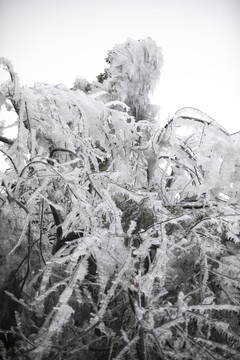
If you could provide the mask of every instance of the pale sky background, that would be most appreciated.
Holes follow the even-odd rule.
[[[240,131],[240,0],[81,0],[0,0],[0,55],[11,60],[22,84],[31,86],[37,81],[72,86],[76,76],[82,76],[91,81],[104,69],[107,52],[116,44],[125,42],[126,38],[140,39],[150,36],[162,49],[164,61],[159,85],[152,101],[161,106],[160,119],[161,125],[180,108],[190,106],[198,108],[216,120],[230,132]]]

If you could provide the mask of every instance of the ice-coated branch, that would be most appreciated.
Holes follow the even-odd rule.
[[[11,100],[16,111],[18,109],[19,111],[19,106],[17,105],[19,94],[20,87],[19,82],[18,76],[17,75],[14,71],[13,65],[12,65],[11,61],[3,57],[1,57],[0,60],[0,64],[4,66],[4,68],[3,69],[9,72],[11,81],[13,86],[13,89],[10,100]]]

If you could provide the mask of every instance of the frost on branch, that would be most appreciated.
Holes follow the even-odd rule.
[[[10,80],[1,86],[1,104],[11,103],[18,115],[17,136],[12,142],[1,141],[0,150],[6,158],[8,169],[1,173],[0,210],[1,263],[0,296],[0,347],[3,359],[37,360],[60,359],[74,360],[131,359],[148,360],[171,359],[239,359],[239,331],[238,316],[240,308],[239,282],[240,233],[239,184],[238,178],[239,164],[235,139],[209,117],[196,109],[181,109],[162,130],[150,115],[148,93],[154,86],[162,60],[159,50],[151,39],[136,41],[128,40],[124,45],[117,45],[109,54],[109,68],[101,78],[102,83],[89,84],[83,79],[78,79],[72,90],[64,86],[37,83],[32,88],[16,86],[13,69],[6,60],[4,64],[12,75]]]

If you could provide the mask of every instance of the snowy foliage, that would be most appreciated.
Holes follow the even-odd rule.
[[[0,150],[6,158],[8,169],[1,173],[0,212],[1,261],[0,298],[0,346],[2,359],[36,360],[61,359],[77,360],[124,359],[154,360],[161,359],[240,359],[239,312],[240,308],[239,283],[240,252],[239,165],[236,142],[227,132],[205,114],[195,109],[181,109],[162,130],[152,117],[147,93],[153,89],[162,61],[159,49],[151,39],[138,41],[128,40],[125,44],[116,46],[108,55],[109,68],[101,84],[90,84],[79,78],[72,89],[40,83],[31,88],[21,86],[10,62],[1,58],[1,63],[10,72],[10,80],[0,86],[1,104],[10,104],[18,116],[18,133],[14,140],[7,139],[2,129]]]

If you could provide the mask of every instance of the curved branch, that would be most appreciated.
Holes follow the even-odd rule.
[[[7,158],[8,156],[8,158],[11,162],[17,174],[19,174],[16,166],[14,162],[10,156],[3,150],[0,148],[0,150]]]
[[[61,151],[62,152],[67,152],[77,157],[78,157],[76,153],[75,153],[70,150],[63,148],[54,148],[51,152],[49,156],[51,158],[55,152]]]
[[[205,127],[206,123],[209,127],[210,126],[214,123],[216,127],[220,132],[224,133],[225,136],[230,137],[232,136],[219,124],[213,119],[203,112],[196,108],[180,108],[174,115],[162,129],[157,139],[157,143],[161,142],[162,137],[165,133],[165,131],[173,125],[175,121],[179,120],[179,118],[181,118],[187,120],[191,120],[192,122],[196,122],[201,123]],[[203,119],[199,118],[195,116],[188,115],[183,113],[184,110],[192,110],[202,115]],[[201,142],[202,138],[200,141],[200,145],[202,143]]]
[[[49,158],[52,158],[55,152],[66,152],[74,156],[80,160],[81,161],[85,160],[84,159],[83,155],[81,160],[79,157],[79,155],[72,151],[64,148],[54,148],[50,153]]]
[[[53,168],[52,164],[51,164],[47,162],[45,164],[45,162],[41,160],[36,160],[38,161],[33,161],[27,164],[22,170],[19,176],[20,177],[22,177],[24,172],[25,172],[25,171],[29,166],[33,166],[35,164],[40,164],[38,163],[49,166],[53,169]]]

